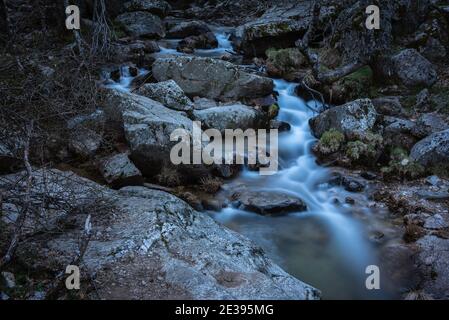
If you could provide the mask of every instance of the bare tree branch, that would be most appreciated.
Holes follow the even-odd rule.
[[[310,43],[314,36],[317,30],[320,16],[321,6],[318,1],[315,0],[312,11],[312,20],[306,33],[302,39],[297,40],[295,44],[306,58],[308,63],[312,66],[313,77],[322,84],[331,84],[359,69],[365,65],[366,61],[356,61],[340,67],[334,70],[323,72],[321,71],[319,58],[317,54],[310,50]]]
[[[27,138],[25,142],[24,151],[24,163],[26,170],[27,175],[26,186],[26,191],[22,207],[20,212],[16,220],[13,233],[12,238],[9,245],[5,255],[0,259],[0,271],[12,260],[19,243],[22,230],[24,224],[30,207],[31,199],[31,191],[33,180],[33,174],[31,165],[29,159],[30,142],[33,129],[33,122],[31,122],[27,129]]]

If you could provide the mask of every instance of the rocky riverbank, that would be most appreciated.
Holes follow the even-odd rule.
[[[410,299],[444,299],[448,297],[449,199],[449,65],[448,6],[441,1],[382,1],[380,30],[365,29],[365,1],[203,1],[109,0],[105,7],[110,29],[103,28],[90,0],[81,6],[82,24],[86,44],[77,45],[76,38],[45,21],[51,44],[39,40],[41,30],[37,23],[19,24],[32,13],[24,0],[6,8],[11,26],[21,41],[13,46],[5,40],[5,53],[0,55],[2,101],[0,154],[1,256],[12,250],[11,259],[2,266],[1,298],[34,299],[46,298],[121,299],[319,299],[320,292],[283,271],[259,245],[214,221],[205,211],[217,212],[227,207],[266,216],[281,216],[311,210],[308,196],[252,189],[245,185],[232,186],[239,173],[258,169],[261,165],[170,165],[169,158],[174,143],[169,136],[178,127],[192,132],[193,121],[201,121],[203,130],[277,128],[289,133],[295,130],[294,124],[279,120],[279,101],[273,78],[282,78],[297,84],[295,91],[315,113],[308,123],[316,141],[312,149],[319,164],[335,173],[315,183],[338,186],[334,207],[342,207],[356,217],[368,209],[388,226],[383,229],[366,220],[368,240],[377,245],[385,276],[396,280],[395,297]],[[72,296],[60,289],[61,271],[73,261],[81,263],[83,289]],[[62,11],[48,3],[43,21]],[[107,33],[110,38],[102,47],[97,32]],[[86,220],[89,215],[93,228],[86,237]],[[17,247],[11,247],[15,235],[19,241]]]

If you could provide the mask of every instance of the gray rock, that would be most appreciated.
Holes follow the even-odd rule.
[[[250,240],[220,225],[207,215],[194,211],[188,204],[172,195],[161,191],[147,189],[143,187],[127,187],[117,191],[109,190],[104,197],[114,207],[112,220],[111,214],[93,213],[92,217],[94,233],[83,259],[83,265],[96,277],[96,290],[92,297],[98,297],[97,294],[104,299],[218,299],[319,299],[318,291],[289,275],[269,259],[260,247],[255,246]],[[64,269],[73,260],[73,254],[78,248],[80,232],[84,225],[84,219],[79,219],[79,223],[73,228],[57,233],[53,233],[42,242],[27,241],[21,245],[17,255],[21,258],[28,257],[27,252],[33,252],[32,260],[24,259],[35,266],[40,265],[56,272]],[[85,185],[84,179],[73,176],[67,186],[76,182],[81,188]],[[86,188],[83,195],[88,198],[95,198],[97,194]]]
[[[312,3],[308,2],[298,2],[288,8],[281,6],[275,6],[269,9],[260,17],[237,28],[234,37],[238,47],[247,55],[254,56],[259,56],[264,55],[266,50],[270,48],[283,48],[294,47],[295,41],[303,35],[308,28],[311,21],[311,13]],[[326,9],[323,6],[322,14],[324,17]]]
[[[145,84],[138,89],[135,93],[142,95],[160,102],[165,106],[171,109],[182,111],[189,111],[193,109],[193,104],[191,100],[186,96],[182,89],[178,86],[176,82],[172,80],[162,81],[164,82],[155,83],[151,83]]]
[[[143,185],[143,179],[140,171],[136,167],[130,160],[127,154],[123,153],[122,154],[118,154],[103,160],[100,165],[100,170],[105,180],[114,187],[117,188],[129,185]]]
[[[86,116],[80,116],[70,119],[67,123],[67,127],[69,131],[69,139],[68,146],[70,151],[82,157],[92,157],[98,150],[100,148],[103,141],[103,131],[105,124],[105,116],[104,111],[98,110],[95,112]]]
[[[128,100],[131,107],[123,111],[123,118],[125,137],[129,144],[133,161],[142,172],[146,175],[151,175],[157,173],[161,166],[170,159],[170,151],[177,141],[170,141],[170,135],[177,129],[184,129],[192,133],[193,124],[191,120],[187,117],[185,113],[172,110],[167,108],[158,102],[145,97],[129,94],[125,101]]]
[[[204,127],[211,129],[215,129],[220,130],[223,134],[225,129],[241,129],[244,131],[249,128],[256,129],[259,127],[262,121],[262,113],[251,107],[240,104],[235,104],[231,105],[226,105],[200,110],[195,110],[193,113],[194,119],[201,122]]]
[[[402,115],[404,111],[403,110],[402,106],[398,97],[381,97],[379,98],[373,99],[372,102],[375,108],[377,113],[384,115],[391,116],[398,116]]]
[[[165,17],[171,9],[171,7],[166,1],[162,0],[132,0],[125,3],[124,6],[127,11],[144,11],[149,12],[156,15],[160,17]]]
[[[3,277],[6,287],[11,289],[12,287],[13,289],[16,285],[15,277],[13,273],[4,271],[4,272],[1,273],[2,278]]]
[[[419,163],[424,166],[428,166],[439,165],[443,163],[447,163],[449,160],[449,130],[445,130],[437,133],[435,133],[420,141],[413,147],[410,154],[411,158]]]
[[[167,38],[173,38],[182,39],[191,36],[196,36],[207,33],[211,31],[207,24],[201,21],[183,21],[173,25],[167,32]]]
[[[196,96],[222,100],[239,100],[245,98],[254,98],[268,95],[272,93],[273,87],[273,81],[268,78],[253,74],[243,70],[237,66],[225,61],[209,58],[180,56],[180,57],[159,58],[154,63],[152,69],[154,78],[158,81],[165,81],[172,78],[184,91],[188,96],[192,97]]]
[[[412,135],[412,131],[415,126],[415,122],[405,119],[398,118],[392,117],[384,117],[383,122],[384,127],[383,134],[383,138],[386,145],[390,146],[399,147],[404,149],[409,150],[414,146],[417,141],[417,139]]]
[[[440,114],[436,113],[428,113],[420,116],[416,122],[416,125],[413,127],[412,132],[417,138],[424,138],[433,133],[439,132],[449,128],[449,124],[446,121]]]
[[[180,41],[177,47],[177,51],[188,53],[193,53],[195,49],[210,49],[218,47],[218,41],[213,32],[209,32],[196,36],[191,36],[187,37]]]
[[[306,211],[308,206],[298,197],[283,193],[271,191],[248,191],[236,192],[233,196],[235,200],[235,204],[239,209],[254,212],[263,215],[280,215],[289,213]]]
[[[310,125],[315,136],[319,138],[327,131],[333,128],[345,134],[346,137],[350,139],[357,138],[362,135],[367,131],[372,129],[377,119],[377,113],[370,99],[359,99],[340,106],[337,106],[325,111],[316,117],[310,120]]]
[[[217,103],[213,100],[205,98],[195,97],[194,98],[194,108],[197,110],[202,110],[210,108],[217,107]]]
[[[419,259],[423,266],[426,278],[423,289],[435,299],[447,299],[449,296],[448,292],[449,284],[449,239],[442,239],[432,235],[428,235],[416,241],[420,248]]]
[[[134,37],[138,37],[155,38],[157,39],[165,37],[165,31],[162,23],[159,17],[148,12],[140,11],[136,11],[134,12],[127,12],[120,15],[116,18],[117,23],[121,24],[125,30],[128,34]]]
[[[408,87],[417,87],[421,86],[428,87],[432,86],[437,80],[437,73],[433,65],[416,50],[414,49],[406,49],[391,57],[381,61],[379,68],[380,72],[379,76],[399,81],[402,84]]]
[[[429,217],[425,220],[424,227],[428,229],[441,229],[449,227],[449,223],[444,219],[442,215],[438,214],[432,215],[434,216]]]
[[[419,92],[416,98],[416,102],[415,109],[419,110],[420,111],[425,111],[429,109],[431,105],[431,96],[429,90],[426,88]]]

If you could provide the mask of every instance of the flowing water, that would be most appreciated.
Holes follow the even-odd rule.
[[[254,213],[242,211],[229,206],[220,212],[210,212],[211,216],[219,222],[251,239],[265,250],[271,258],[291,274],[321,290],[324,299],[370,299],[395,297],[395,290],[367,290],[365,284],[366,277],[365,270],[368,265],[379,265],[377,247],[367,239],[367,225],[379,223],[368,209],[363,210],[361,218],[355,218],[349,206],[335,204],[335,199],[343,199],[350,194],[341,188],[328,185],[329,171],[316,163],[316,159],[311,152],[311,146],[316,140],[311,133],[308,120],[315,115],[309,106],[316,107],[314,101],[306,102],[295,95],[296,84],[274,79],[280,109],[278,120],[288,122],[291,126],[291,131],[279,134],[279,161],[282,167],[276,175],[265,176],[244,169],[239,176],[223,186],[224,193],[242,185],[251,190],[265,190],[278,191],[299,197],[307,204],[309,210],[278,217],[261,216]],[[219,48],[208,50],[196,50],[194,55],[212,57],[234,52],[227,33],[220,29],[215,32],[219,43]],[[159,57],[183,54],[176,51],[177,40],[168,40],[161,45],[161,51],[154,56]],[[124,70],[120,82],[108,85],[120,90],[128,90],[132,79]],[[147,72],[140,69],[140,74]]]

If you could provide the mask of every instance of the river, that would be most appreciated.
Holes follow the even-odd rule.
[[[254,213],[242,211],[229,206],[218,212],[208,212],[212,217],[224,225],[251,239],[265,250],[271,258],[289,273],[321,290],[324,299],[376,299],[395,298],[397,293],[394,285],[385,284],[387,277],[382,278],[380,290],[368,290],[365,285],[365,281],[368,276],[365,272],[369,265],[379,265],[378,246],[368,239],[368,226],[375,224],[383,225],[367,207],[359,215],[354,215],[350,205],[344,204],[344,199],[351,194],[339,187],[330,186],[327,182],[330,175],[329,170],[317,164],[311,148],[316,139],[312,135],[308,122],[315,114],[307,105],[313,106],[318,102],[312,101],[306,102],[294,94],[297,84],[278,79],[273,79],[280,109],[278,120],[285,121],[291,125],[291,131],[279,134],[279,161],[282,167],[277,174],[270,176],[263,176],[245,169],[235,178],[225,184],[222,193],[243,185],[252,190],[264,190],[279,191],[299,197],[307,204],[309,210],[278,217],[261,216]],[[195,55],[211,57],[217,57],[226,52],[233,52],[232,44],[229,40],[229,30],[215,29],[219,44],[218,48],[209,50],[196,50]],[[155,54],[156,58],[181,54],[175,50],[178,39],[161,42],[161,51]],[[119,82],[111,85],[116,89],[127,90],[133,78],[124,70],[123,75]],[[340,199],[337,205],[334,199]],[[146,70],[140,70],[141,75]]]

